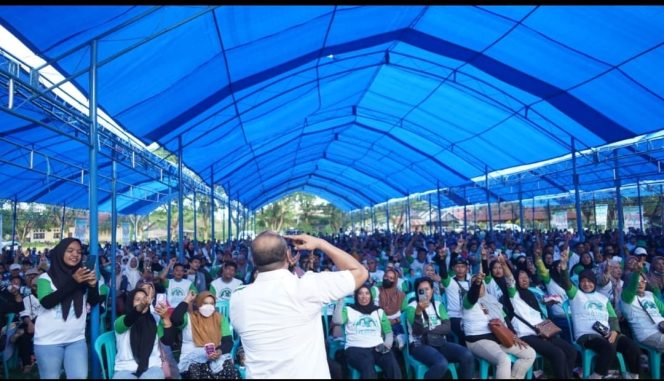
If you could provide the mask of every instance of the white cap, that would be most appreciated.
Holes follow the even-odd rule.
[[[647,252],[645,248],[641,247],[637,247],[634,252],[634,255],[647,255]]]
[[[21,269],[21,265],[14,263],[10,265],[9,269],[10,271],[15,270],[19,270]]]

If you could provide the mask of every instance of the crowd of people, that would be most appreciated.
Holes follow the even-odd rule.
[[[277,374],[276,363],[284,375],[303,375],[311,367],[326,367],[321,377],[344,378],[357,371],[361,378],[403,378],[409,373],[407,356],[427,366],[425,378],[445,379],[453,368],[461,378],[481,377],[482,362],[489,364],[495,378],[524,378],[540,355],[546,361],[538,377],[569,379],[581,376],[582,358],[577,348],[593,349],[602,361],[595,361],[588,378],[614,378],[619,352],[625,364],[624,378],[634,379],[647,372],[639,343],[664,352],[664,233],[659,229],[629,230],[621,248],[618,231],[584,232],[583,237],[566,231],[435,233],[366,232],[328,235],[286,237],[274,236],[220,243],[186,241],[184,254],[160,241],[142,242],[119,247],[114,254],[109,244],[99,248],[99,276],[88,264],[88,248],[78,239],[66,238],[48,250],[21,249],[13,255],[5,250],[1,258],[0,312],[4,327],[0,341],[6,359],[16,350],[23,373],[30,373],[36,364],[40,378],[84,378],[88,377],[90,352],[90,309],[96,305],[108,312],[114,302],[118,313],[115,322],[107,312],[102,326],[115,332],[116,348],[114,378],[169,379],[234,379],[242,376],[261,377]],[[319,334],[325,344],[327,363],[301,363],[297,371],[269,356],[257,356],[261,342],[288,341],[288,336],[272,334],[269,321],[251,320],[270,308],[289,316],[282,300],[299,305],[302,319],[293,314],[283,332],[295,337],[298,329],[310,336],[298,339],[310,351],[315,351]],[[550,321],[561,330],[551,337],[543,335],[538,325]],[[304,356],[293,349],[278,356]],[[283,247],[289,253],[286,257],[274,250]],[[292,275],[301,282],[292,283],[284,274]],[[499,332],[509,332],[507,344]],[[110,298],[114,282],[116,299]],[[328,282],[327,290],[316,284]],[[307,277],[330,272],[321,278]],[[340,274],[348,269],[353,277]],[[357,263],[365,270],[357,272]]]

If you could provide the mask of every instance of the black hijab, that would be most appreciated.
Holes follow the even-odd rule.
[[[501,266],[498,260],[492,260],[489,265],[490,273],[494,281],[498,286],[502,292],[502,296],[498,300],[503,306],[505,311],[510,319],[514,313],[514,309],[509,296],[507,286],[507,282],[504,275],[501,277],[495,277],[492,270],[495,265]]]
[[[149,359],[154,347],[157,333],[157,326],[149,307],[145,312],[136,311],[133,305],[134,297],[138,292],[142,292],[147,296],[147,292],[140,288],[136,288],[129,293],[129,298],[127,306],[130,309],[127,315],[132,322],[130,329],[130,344],[133,356],[138,365],[135,375],[139,377],[146,371],[149,365]]]
[[[368,315],[380,308],[374,304],[372,300],[365,306],[359,304],[358,296],[361,289],[367,289],[371,296],[371,291],[368,285],[361,285],[354,293],[354,304],[349,305],[348,307],[352,308],[363,314]]]
[[[74,266],[68,266],[64,261],[64,257],[66,250],[72,242],[77,242],[83,247],[80,240],[76,238],[64,238],[57,244],[55,248],[51,250],[51,264],[47,272],[54,286],[58,289],[64,288],[72,282],[78,285],[72,292],[68,294],[62,299],[61,305],[63,320],[67,320],[70,309],[73,301],[74,307],[74,311],[77,319],[81,316],[83,309],[83,303],[84,287],[78,284],[73,278],[73,273],[82,266],[81,261]]]
[[[529,277],[529,273],[525,270],[519,268],[515,276],[516,288],[518,292],[521,299],[525,302],[532,308],[537,311],[541,313],[540,307],[536,297],[528,288],[522,288],[518,280],[520,274],[523,273]]]

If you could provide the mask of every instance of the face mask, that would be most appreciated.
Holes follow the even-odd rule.
[[[215,307],[213,305],[209,304],[204,304],[206,305],[201,306],[198,310],[202,316],[206,317],[210,317],[214,312],[215,311]]]
[[[109,265],[107,266],[105,266],[103,267],[104,271],[110,273],[111,271],[111,266]]]
[[[384,279],[382,283],[383,287],[386,288],[391,288],[394,284],[394,282],[392,280]]]

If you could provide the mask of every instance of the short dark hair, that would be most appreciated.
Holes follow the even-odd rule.
[[[174,263],[173,269],[174,269],[179,266],[179,267],[183,267],[181,268],[185,269],[185,265],[181,263],[176,263],[175,265]]]
[[[257,236],[252,242],[251,246],[254,262],[258,268],[264,267],[285,261],[288,250],[288,245],[285,239],[275,232],[273,231],[264,231]]]
[[[237,269],[237,263],[233,261],[225,261],[223,267],[224,268],[231,267],[235,267],[233,268]]]

